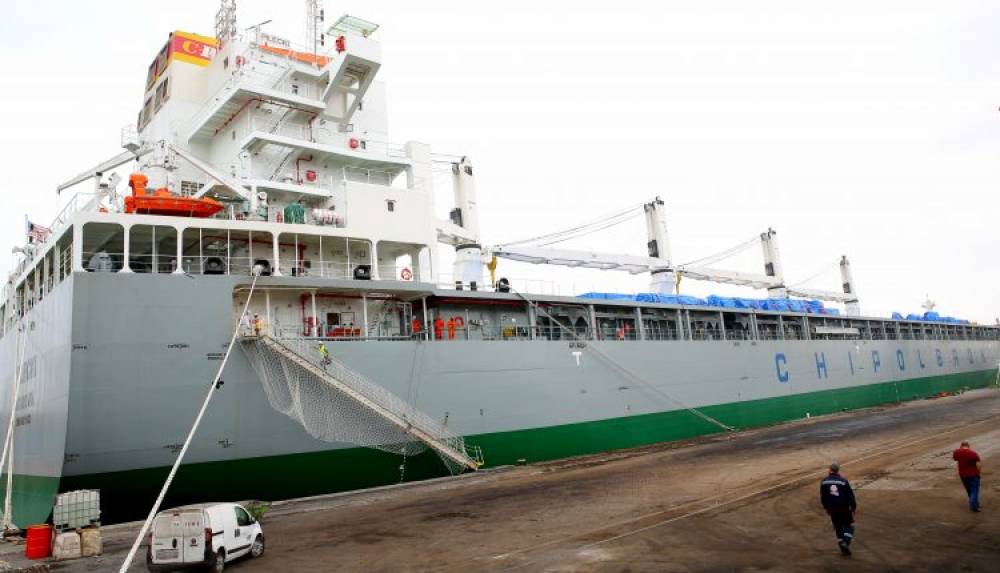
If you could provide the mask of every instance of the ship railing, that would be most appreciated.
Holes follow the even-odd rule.
[[[369,340],[382,341],[401,341],[412,340],[418,337],[408,332],[402,332],[398,329],[380,329],[371,331],[366,335],[360,325],[347,324],[343,325],[331,325],[321,324],[318,332],[310,332],[302,327],[274,327],[269,330],[269,335],[276,339],[285,340],[324,342],[343,342]],[[244,329],[248,328],[244,324]]]
[[[277,69],[273,72],[262,72],[250,66],[242,66],[233,76],[233,87],[237,89],[242,88],[271,90],[307,99],[318,100],[321,94],[319,87],[315,85],[315,81],[310,79],[298,80],[292,79],[287,72],[287,69]]]
[[[356,183],[386,187],[402,190],[422,188],[428,180],[422,177],[414,177],[411,182],[409,177],[405,176],[403,171],[396,172],[356,167],[344,167],[341,171],[341,184]]]
[[[317,175],[311,180],[306,172],[308,169],[301,168],[297,171],[293,165],[290,167],[285,167],[276,172],[273,169],[269,170],[265,170],[266,174],[259,174],[263,178],[271,181],[299,186],[314,189],[311,193],[318,193],[324,195],[328,195],[332,194],[336,181],[335,177],[331,176],[322,177]]]
[[[312,128],[309,124],[282,120],[282,114],[265,115],[253,112],[250,116],[250,130],[264,132],[269,134],[282,136],[309,141],[316,141]],[[278,117],[273,117],[273,115],[278,115]]]
[[[408,331],[393,327],[386,329],[371,328],[366,336],[361,326],[351,325],[338,325],[321,328],[320,332],[327,332],[327,336],[312,336],[316,338],[335,340],[385,340],[430,339],[443,342],[476,341],[597,341],[611,342],[692,340],[697,341],[745,341],[754,340],[751,333],[744,331],[727,331],[723,338],[721,331],[697,329],[690,333],[673,329],[647,330],[643,335],[633,329],[623,329],[619,327],[565,327],[546,325],[529,326],[524,324],[497,325],[485,324],[472,324],[465,320],[455,323],[449,320],[443,322],[440,328],[432,324],[417,331]],[[302,333],[296,330],[282,333],[283,336],[301,337]]]
[[[386,149],[386,154],[391,157],[400,158],[406,158],[408,157],[405,146],[401,144],[389,143],[388,142],[384,144]]]
[[[191,275],[250,275],[254,265],[266,260],[270,257],[253,257],[217,255],[210,254],[199,256],[182,256],[179,272]],[[128,270],[135,273],[150,273],[169,274],[178,271],[176,252],[154,254],[133,252],[129,254]],[[98,250],[88,250],[83,252],[83,267],[88,272],[121,272],[124,268],[124,253],[120,250],[103,248]],[[70,271],[68,253],[63,258],[66,273]]]
[[[343,181],[363,183],[386,186],[392,186],[399,174],[387,171],[357,167],[344,167],[342,170],[342,177]]]
[[[303,223],[293,223],[284,220],[283,211],[279,208],[269,208],[267,222],[282,223],[289,225],[299,225],[330,226],[342,229],[346,224],[346,219],[342,211],[336,210],[333,217],[328,213],[321,216],[314,216],[313,209],[306,206]],[[248,203],[229,203],[220,211],[211,217],[211,219],[238,221],[264,221],[262,216],[244,211],[248,207]],[[290,229],[282,232],[295,232]],[[279,221],[279,213],[281,216]]]
[[[288,68],[277,68],[271,72],[264,72],[254,69],[253,62],[256,58],[254,50],[248,50],[241,54],[234,54],[229,57],[234,61],[238,58],[244,58],[248,63],[236,69],[232,73],[213,94],[202,102],[200,111],[189,121],[187,130],[189,134],[195,126],[203,124],[210,116],[216,113],[216,103],[231,97],[227,92],[234,92],[240,89],[246,89],[250,91],[268,90],[275,91],[308,99],[318,100],[321,94],[320,88],[310,80],[296,81],[288,77]]]
[[[695,329],[691,329],[690,336],[690,340],[702,341],[725,340],[726,338],[723,332],[717,329],[697,328]]]
[[[669,340],[678,340],[682,337],[680,332],[676,329],[664,328],[651,328],[647,326],[645,330],[644,340],[656,341]]]
[[[531,278],[510,277],[504,276],[508,281],[512,291],[528,294],[557,296],[572,296],[576,293],[575,286],[562,284],[555,281]],[[456,281],[455,275],[447,273],[442,273],[435,276],[432,281],[438,288],[458,290],[474,290],[488,292],[502,292],[498,286],[490,283],[487,276],[483,281],[476,284],[474,289],[469,282]]]
[[[97,250],[86,250],[82,251],[82,264],[85,270],[89,272],[118,272],[122,270],[124,258],[124,251],[115,249],[102,248]]]
[[[249,112],[249,127],[251,131],[257,131],[325,145],[349,148],[354,153],[365,153],[384,156],[396,159],[408,159],[405,144],[376,139],[350,132],[343,132],[313,123],[285,120],[283,114],[254,112]]]
[[[300,259],[291,261],[282,260],[278,269],[282,276],[301,277],[313,277],[339,279],[352,279],[354,270],[358,263],[351,263],[331,261],[326,261],[320,262],[309,260]]]
[[[60,253],[60,268],[57,270],[60,281],[71,275],[73,266],[72,257],[73,257],[72,250],[73,250],[72,243],[68,243]]]
[[[98,210],[101,196],[98,192],[77,192],[72,195],[57,215],[49,226],[49,232],[45,240],[57,236],[60,231],[68,224],[74,214],[78,212],[93,212]]]

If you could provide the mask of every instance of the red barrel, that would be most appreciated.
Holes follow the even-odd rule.
[[[44,524],[29,526],[27,529],[25,554],[28,559],[42,559],[50,556],[52,547],[51,543],[52,535],[52,525]]]

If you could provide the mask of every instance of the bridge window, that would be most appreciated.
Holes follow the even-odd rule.
[[[175,270],[177,257],[177,230],[168,226],[136,225],[130,228],[129,255],[129,268],[135,273],[170,273]]]
[[[219,229],[191,228],[184,230],[182,240],[182,270],[190,274],[234,274],[249,275],[254,265],[259,265],[264,275],[271,275],[275,268],[272,234],[268,232]]]
[[[83,226],[82,255],[82,266],[88,272],[118,272],[124,267],[124,244],[125,232],[122,225],[111,223],[88,223]]]
[[[281,273],[286,276],[319,276],[327,278],[352,279],[360,276],[371,277],[372,256],[371,242],[363,239],[324,236],[296,233],[284,233],[279,236],[279,256]]]

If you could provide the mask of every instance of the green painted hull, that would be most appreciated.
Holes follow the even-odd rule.
[[[25,475],[15,473],[12,488],[12,514],[17,525],[22,529],[34,524],[45,522],[52,508],[54,497],[59,490],[61,478],[45,476]],[[6,493],[6,474],[4,474],[3,479],[0,483],[0,507],[5,503]],[[27,518],[28,523],[22,523],[22,516]]]
[[[281,499],[343,491],[446,475],[444,466],[431,451],[403,460],[398,456],[363,447],[328,451],[184,465],[179,473],[164,504],[169,506],[197,501],[241,499]],[[688,438],[717,432],[721,429],[684,410],[563,425],[470,436],[466,440],[482,448],[488,466],[512,464],[521,459],[535,462]],[[700,411],[736,428],[748,428],[830,413],[927,397],[942,392],[985,387],[996,381],[997,369],[921,378],[704,407]],[[105,522],[142,518],[155,498],[170,468],[158,468],[66,477],[58,484],[61,491],[89,488],[101,489]],[[56,487],[54,480],[46,487]]]

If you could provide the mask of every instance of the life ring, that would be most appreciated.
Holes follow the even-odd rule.
[[[408,281],[412,280],[413,276],[412,271],[408,268],[403,268],[400,273],[400,276],[403,281]]]
[[[465,325],[464,318],[460,316],[456,316],[451,319],[455,321],[456,326],[459,328],[463,328]]]

